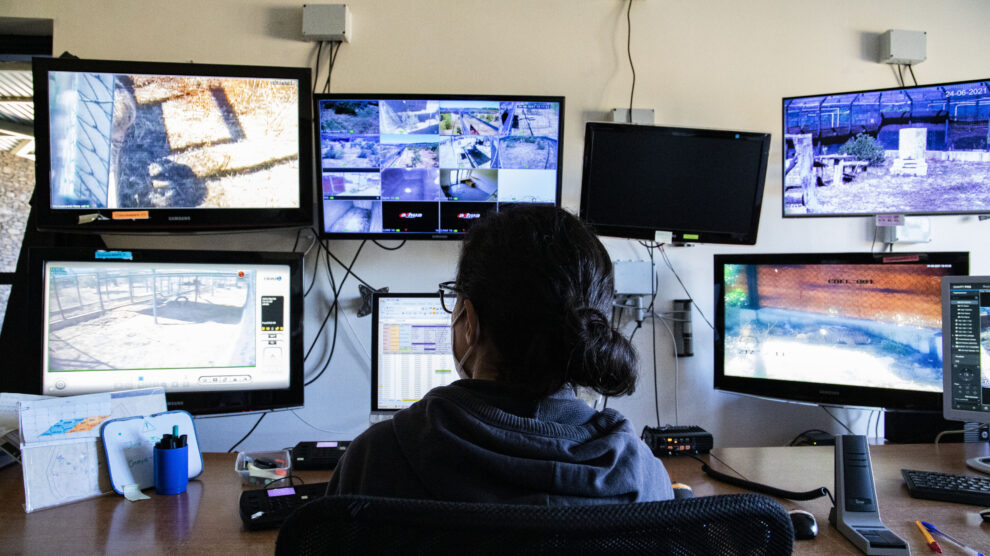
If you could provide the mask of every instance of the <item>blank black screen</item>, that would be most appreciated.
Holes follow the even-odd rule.
[[[751,234],[754,242],[761,203],[769,137],[765,134],[722,132],[641,126],[589,124],[586,144],[582,214],[589,223],[597,225],[703,234],[709,232],[742,236]]]

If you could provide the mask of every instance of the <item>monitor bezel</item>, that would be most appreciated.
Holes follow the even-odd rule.
[[[75,248],[30,248],[29,253],[30,301],[35,310],[31,312],[32,345],[36,351],[32,360],[37,363],[31,392],[42,394],[43,362],[44,313],[45,309],[44,270],[47,262],[61,261],[74,262],[229,264],[269,264],[288,265],[290,270],[289,320],[292,324],[289,340],[290,363],[288,388],[214,392],[183,392],[169,393],[166,387],[166,401],[169,409],[181,409],[197,415],[237,413],[300,407],[304,406],[303,323],[303,275],[304,261],[302,253],[228,251],[79,249]]]
[[[978,276],[948,276],[942,278],[941,285],[943,336],[943,392],[951,388],[952,375],[951,370],[951,359],[948,355],[952,352],[951,339],[951,306],[950,301],[952,285],[960,283],[979,283],[990,284],[990,276]],[[968,422],[985,423],[990,423],[990,412],[986,412],[953,408],[951,402],[951,396],[943,396],[943,403],[942,410],[944,419]]]
[[[786,131],[787,127],[786,110],[787,102],[799,99],[869,93],[881,93],[889,91],[908,91],[916,89],[984,82],[990,86],[990,78],[984,79],[975,79],[936,83],[927,85],[917,85],[898,87],[876,88],[857,90],[783,97],[781,101],[781,133],[780,137],[781,155],[781,187],[783,192],[786,166]],[[781,218],[826,218],[867,217],[882,214],[895,214],[907,216],[967,215],[972,214],[985,214],[987,210],[961,211],[922,211],[902,212],[896,211],[878,212],[824,213],[795,213],[787,214],[786,209],[786,198],[782,193],[781,198]]]
[[[548,95],[458,94],[418,94],[374,93],[321,93],[313,95],[312,111],[313,115],[314,179],[316,191],[318,233],[321,239],[370,239],[433,240],[462,240],[468,233],[422,232],[360,232],[356,233],[336,232],[327,232],[325,227],[322,185],[322,163],[320,154],[320,144],[319,105],[322,100],[419,100],[533,102],[555,102],[559,104],[558,134],[558,149],[554,206],[561,206],[563,167],[564,124],[565,116],[565,97]],[[447,201],[453,203],[458,201]]]
[[[386,298],[418,298],[425,299],[434,298],[440,303],[440,292],[399,293],[385,292],[376,292],[372,293],[371,354],[371,382],[370,395],[371,411],[380,414],[391,414],[401,410],[401,408],[380,408],[378,399],[379,363],[378,352],[379,338],[380,300]]]
[[[732,264],[882,264],[887,260],[892,264],[923,263],[952,265],[950,272],[954,275],[966,275],[969,271],[969,252],[952,252],[884,253],[880,254],[864,253],[754,254],[714,254],[715,315],[714,328],[714,389],[722,391],[781,400],[823,405],[866,407],[879,407],[890,410],[925,411],[937,412],[942,410],[942,393],[845,385],[816,382],[807,382],[732,376],[725,375],[724,347],[725,313],[724,265]]]
[[[218,231],[312,226],[314,197],[311,95],[311,69],[303,67],[233,65],[35,57],[32,64],[34,87],[36,158],[36,202],[38,229],[79,232],[112,232],[129,233]],[[299,206],[278,208],[181,208],[83,209],[56,208],[51,206],[51,139],[48,76],[49,71],[227,77],[282,79],[293,79],[299,82],[298,111],[299,176],[298,191]],[[114,219],[114,213],[126,213],[147,211],[147,218],[129,219]],[[87,223],[80,223],[80,216],[87,220],[92,215],[99,216]]]
[[[633,239],[655,240],[657,231],[671,232],[673,243],[706,243],[754,245],[757,240],[759,223],[762,209],[771,139],[771,133],[758,132],[629,124],[604,122],[588,122],[586,125],[582,171],[582,181],[580,205],[580,217],[600,235]],[[633,135],[653,134],[667,136],[684,136],[753,141],[759,141],[761,145],[760,163],[753,191],[750,220],[747,230],[743,233],[713,230],[681,228],[671,229],[660,227],[652,228],[624,225],[618,222],[600,223],[590,221],[588,217],[592,184],[590,178],[596,135],[600,130]]]

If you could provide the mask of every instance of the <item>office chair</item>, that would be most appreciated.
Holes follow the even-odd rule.
[[[785,510],[774,500],[758,494],[729,494],[660,502],[587,506],[544,506],[451,502],[357,496],[330,496],[303,505],[281,526],[276,545],[276,555],[349,554],[446,554],[577,555],[650,554],[703,555],[735,554],[756,555],[792,554],[794,526]]]

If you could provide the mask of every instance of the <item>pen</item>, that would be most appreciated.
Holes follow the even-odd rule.
[[[925,541],[929,546],[931,550],[938,553],[942,553],[941,547],[939,545],[932,537],[928,530],[922,525],[921,521],[916,520],[915,522],[917,526],[922,533],[925,539]]]
[[[984,554],[972,548],[965,545],[953,537],[941,531],[935,525],[921,520],[921,524],[932,533],[935,533],[959,548],[965,553],[970,556],[984,556]]]

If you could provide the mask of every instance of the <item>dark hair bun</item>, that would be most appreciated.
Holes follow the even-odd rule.
[[[636,377],[635,371],[636,353],[630,342],[613,328],[603,313],[596,308],[579,308],[575,313],[579,328],[574,341],[573,354],[568,367],[568,382],[589,387],[602,394],[610,396],[628,394],[634,392]]]

